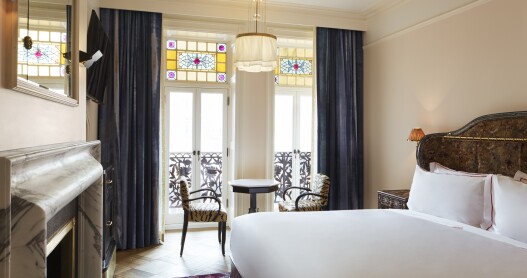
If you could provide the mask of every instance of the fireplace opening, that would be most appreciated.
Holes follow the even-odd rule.
[[[75,277],[75,239],[76,235],[75,228],[75,219],[72,219],[58,230],[51,238],[48,242],[46,249],[47,250],[46,265],[46,277],[63,278]]]

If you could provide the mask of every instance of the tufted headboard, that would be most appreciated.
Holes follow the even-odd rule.
[[[501,174],[513,177],[517,170],[527,173],[527,111],[520,111],[486,115],[476,118],[460,129],[451,132],[430,134],[425,136],[418,144],[416,155],[418,165],[423,168],[429,170],[429,162],[437,162],[455,170],[477,173],[486,173]]]

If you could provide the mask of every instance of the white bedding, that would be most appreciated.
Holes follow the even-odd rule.
[[[346,277],[527,277],[527,244],[522,243],[484,230],[456,222],[406,210],[356,210],[354,211],[339,211],[288,213],[256,213],[235,218],[232,225],[231,238],[231,247],[232,259],[243,278],[266,278]]]

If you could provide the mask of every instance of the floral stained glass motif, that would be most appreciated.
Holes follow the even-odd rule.
[[[311,87],[313,82],[312,68],[313,62],[313,50],[304,48],[292,48],[282,47],[279,48],[278,63],[279,67],[276,68],[275,75],[275,83],[282,86],[307,87]]]
[[[67,40],[66,33],[45,31],[37,31],[29,30],[30,35],[32,35],[33,45],[29,50],[25,49],[22,41],[22,37],[26,36],[28,32],[26,29],[21,28],[19,31],[18,56],[18,74],[23,75],[47,77],[60,77],[65,75],[65,69],[66,61],[61,54],[66,52],[66,44]]]
[[[61,53],[60,49],[60,45],[56,44],[51,44],[35,43],[30,50],[26,50],[23,45],[19,45],[18,50],[18,61],[25,63],[36,64],[41,64],[56,65],[60,64]]]
[[[177,69],[190,70],[200,70],[211,71],[215,70],[216,62],[216,55],[212,54],[195,53],[185,52],[179,52],[178,55],[177,65]]]
[[[311,75],[312,73],[312,62],[311,60],[303,59],[294,59],[282,58],[284,59],[280,59],[280,73],[283,74],[307,75]]]
[[[180,40],[166,40],[166,80],[210,82],[227,82],[226,68],[227,60],[227,45],[224,43],[214,43]]]

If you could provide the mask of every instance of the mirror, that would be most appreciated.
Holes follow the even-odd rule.
[[[78,50],[76,22],[77,9],[76,0],[13,0],[8,2],[8,13],[9,38],[11,39],[10,48],[6,55],[9,61],[8,86],[14,90],[57,102],[72,106],[78,106]]]

